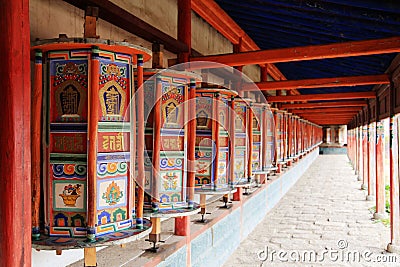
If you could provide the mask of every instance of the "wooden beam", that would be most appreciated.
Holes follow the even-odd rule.
[[[368,105],[366,101],[365,100],[362,100],[358,101],[340,101],[330,102],[314,103],[310,103],[290,104],[284,104],[280,107],[283,109],[297,109],[301,108],[306,109],[310,109],[328,107],[364,107]]]
[[[291,113],[302,114],[322,113],[331,113],[350,112],[358,112],[363,109],[361,108],[363,107],[346,107],[342,108],[330,108],[312,109],[296,109],[290,110]]]
[[[99,18],[100,18],[120,28],[144,39],[152,43],[157,42],[164,45],[165,49],[174,53],[188,52],[188,46],[182,42],[179,41],[149,24],[115,4],[108,0],[62,0],[80,9],[85,10],[87,6],[99,7]]]
[[[0,66],[0,93],[2,97],[2,118],[0,122],[0,155],[1,185],[4,190],[0,195],[0,216],[1,220],[0,229],[0,266],[31,266],[31,206],[32,202],[31,193],[31,97],[30,43],[29,0],[16,0],[12,1],[0,0],[0,15],[1,19],[0,28],[2,64]]]
[[[256,90],[269,91],[280,90],[295,89],[326,88],[345,86],[374,85],[372,84],[390,84],[390,80],[388,74],[384,74],[380,75],[358,76],[327,78],[296,80],[260,82],[255,83],[256,87],[252,84],[253,85],[245,85],[243,90],[250,91],[258,91]]]
[[[235,21],[213,0],[191,0],[192,9],[216,30],[219,32],[233,44],[238,44],[241,37],[242,40],[242,47],[243,51],[255,51],[260,49],[257,45]],[[283,75],[275,65],[269,63],[265,65],[263,63],[259,66],[268,68],[268,73],[273,79],[278,80],[286,80],[285,76]],[[300,93],[296,90],[294,90],[295,95]]]
[[[395,53],[400,52],[400,37],[391,37],[391,38],[360,41],[355,41],[322,45],[300,46],[302,47],[284,48],[257,51],[249,52],[244,52],[237,54],[225,54],[200,57],[196,57],[192,58],[192,61],[207,61],[216,62],[231,66],[237,66],[255,64],[301,61],[320,59],[348,57],[390,53]]]
[[[321,94],[311,94],[305,95],[283,96],[268,96],[267,99],[268,102],[281,102],[302,101],[324,100],[329,100],[350,99],[375,98],[376,98],[376,93],[374,92],[354,92],[350,93],[343,93]]]

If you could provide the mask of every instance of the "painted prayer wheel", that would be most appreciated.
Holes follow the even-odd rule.
[[[32,145],[33,226],[32,233],[35,245],[45,250],[45,245],[58,249],[109,244],[109,242],[127,238],[134,240],[150,231],[151,221],[145,220],[144,225],[136,226],[135,218],[137,209],[142,209],[142,204],[135,208],[134,179],[136,142],[135,133],[135,109],[129,104],[133,93],[134,65],[141,65],[150,58],[150,51],[130,44],[97,39],[58,39],[43,41],[32,47],[35,61],[35,73],[32,127],[33,136]],[[42,197],[44,203],[38,204]]]
[[[200,81],[200,76],[190,72],[161,69],[145,69],[144,74],[145,81],[143,86],[144,96],[144,118],[146,126],[145,139],[145,182],[144,186],[145,196],[145,214],[151,217],[166,217],[185,216],[184,212],[196,213],[199,204],[194,203],[194,177],[188,176],[188,143],[190,138],[194,138],[194,133],[189,136],[190,117],[191,107],[194,111],[195,100],[190,100],[189,91],[196,91],[196,83]]]
[[[250,156],[252,153],[252,146],[249,144],[252,144],[252,121],[253,123],[252,114],[251,107],[250,107],[252,100],[250,99],[244,99],[239,97],[235,97],[233,103],[233,107],[235,114],[234,118],[232,122],[235,128],[234,152],[233,171],[233,184],[236,186],[249,186],[252,182],[252,177]]]
[[[284,116],[283,112],[279,110],[275,110],[274,112],[274,116],[276,129],[276,163],[280,163],[284,161]]]
[[[253,145],[251,161],[252,161],[252,170],[253,174],[267,174],[271,169],[274,157],[274,151],[275,143],[274,136],[275,138],[274,132],[273,113],[272,113],[268,104],[260,103],[254,103],[252,107],[253,115]]]
[[[235,91],[224,89],[202,88],[196,90],[196,120],[197,124],[196,129],[196,180],[195,184],[197,192],[206,191],[231,191],[232,187],[232,181],[229,173],[230,159],[230,125],[232,110],[232,98],[238,95]]]

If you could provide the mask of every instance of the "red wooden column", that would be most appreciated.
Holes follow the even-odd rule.
[[[87,183],[88,193],[87,210],[88,208],[87,229],[87,238],[91,241],[95,241],[95,230],[97,222],[96,207],[97,196],[96,192],[97,168],[97,155],[98,133],[98,119],[99,100],[98,102],[99,94],[99,77],[98,72],[100,65],[98,54],[99,52],[97,47],[92,47],[92,57],[90,60],[90,85],[88,95],[89,100],[88,133],[87,137],[88,147],[88,179]]]
[[[179,63],[189,62],[191,47],[191,8],[191,1],[183,0],[178,0],[178,40],[183,42],[188,46],[188,51],[178,55],[178,59]],[[179,217],[175,218],[175,234],[181,236],[186,236],[190,235],[190,219],[189,215],[184,217]],[[191,138],[191,136],[188,137]]]
[[[391,208],[390,212],[391,232],[391,242],[388,244],[387,249],[389,252],[396,253],[400,253],[400,202],[399,195],[400,191],[399,186],[399,152],[400,154],[399,145],[399,138],[400,140],[399,131],[399,116],[391,117],[390,132],[390,196],[390,200]]]
[[[376,139],[376,131],[375,122],[372,123],[368,125],[368,151],[369,155],[368,172],[369,173],[368,180],[368,193],[366,197],[366,200],[370,201],[375,200],[375,187],[376,181],[375,183],[376,177],[376,143],[375,145]]]
[[[39,215],[40,203],[41,181],[41,119],[43,102],[42,101],[43,97],[42,90],[43,77],[42,71],[43,67],[42,62],[42,51],[35,51],[35,56],[34,79],[32,101],[32,115],[31,136],[32,140],[31,147],[31,161],[32,203],[33,201],[32,210],[32,239],[38,240],[40,236],[40,222]]]
[[[363,181],[361,187],[362,190],[366,190],[368,188],[369,174],[369,152],[368,147],[369,149],[368,142],[368,125],[364,125],[363,127],[362,125],[362,136],[363,156],[362,158],[363,162]]]
[[[12,1],[0,0],[0,34],[1,40],[0,47],[2,62],[0,66],[0,90],[2,97],[2,117],[0,121],[0,168],[2,172],[0,181],[3,191],[0,195],[0,217],[2,221],[0,225],[0,266],[31,266],[31,171],[30,124],[31,112],[30,51],[29,0],[18,0]]]
[[[376,131],[377,135],[376,150],[376,211],[373,216],[376,219],[380,219],[387,218],[387,214],[385,210],[385,190],[384,167],[383,157],[384,145],[384,133],[383,122],[378,121],[376,125],[377,129]]]

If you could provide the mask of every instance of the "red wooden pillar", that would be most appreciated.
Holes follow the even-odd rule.
[[[368,180],[368,194],[366,198],[366,200],[371,201],[375,199],[376,169],[376,143],[375,145],[376,139],[376,131],[375,122],[372,123],[368,125],[368,151],[369,155],[368,172],[369,173]]]
[[[178,0],[178,39],[186,44],[188,48],[188,51],[184,53],[179,53],[178,57],[179,64],[180,63],[188,62],[190,57],[191,49],[191,6],[191,1],[183,0]],[[184,217],[179,217],[175,218],[175,234],[181,236],[185,236],[190,235],[190,229],[189,224],[190,226],[189,215]]]
[[[385,190],[384,167],[383,157],[384,145],[384,131],[383,122],[378,121],[376,125],[377,129],[376,131],[377,135],[376,150],[376,211],[373,216],[376,219],[380,219],[387,218],[387,214],[385,210]]]
[[[30,119],[31,115],[30,54],[29,1],[25,0],[10,1],[6,0],[0,0],[0,34],[1,38],[0,47],[2,62],[0,66],[0,90],[2,97],[2,117],[0,121],[0,168],[2,172],[0,181],[3,191],[0,195],[0,217],[2,221],[0,225],[0,266],[31,266],[31,176]]]
[[[363,156],[362,158],[363,162],[363,181],[361,187],[362,190],[366,190],[368,188],[369,174],[369,165],[368,167],[369,162],[369,158],[368,141],[368,125],[364,125],[363,127],[362,125],[362,136]]]
[[[389,252],[396,253],[400,253],[400,202],[399,195],[400,191],[399,186],[399,155],[400,151],[399,146],[399,138],[400,140],[399,131],[399,116],[395,116],[397,117],[391,118],[390,135],[390,199],[391,209],[390,213],[391,231],[391,242],[388,244],[387,249]]]

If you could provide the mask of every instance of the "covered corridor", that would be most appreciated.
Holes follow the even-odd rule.
[[[385,252],[390,235],[390,228],[384,225],[381,220],[373,220],[373,212],[374,202],[366,201],[366,191],[360,189],[361,183],[357,178],[346,155],[320,155],[281,201],[240,245],[224,266],[262,266],[285,266],[289,264],[297,266],[301,264],[308,266],[371,266],[378,265],[379,259],[386,266],[399,264],[400,255]],[[303,258],[305,252],[315,252],[316,256]],[[342,257],[342,252],[351,253],[351,258]],[[340,251],[337,255],[323,254],[331,251]],[[282,250],[283,254],[279,254]]]

